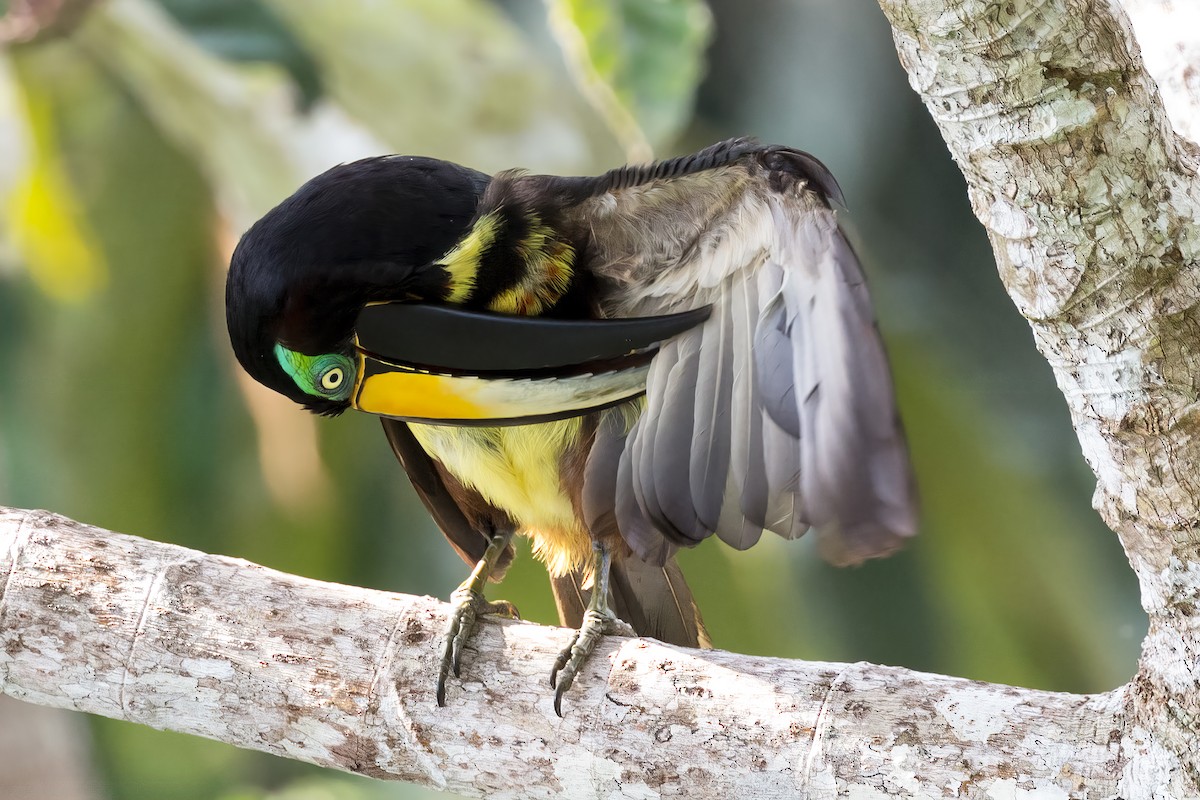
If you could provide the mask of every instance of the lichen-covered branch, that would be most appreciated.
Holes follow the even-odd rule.
[[[437,601],[311,581],[241,561],[104,531],[48,513],[0,510],[0,688],[15,697],[200,735],[330,767],[494,798],[761,798],[832,797],[858,786],[863,796],[983,796],[982,790],[1030,790],[1088,792],[1089,798],[1115,795],[1123,763],[1122,692],[1082,697],[991,685],[873,665],[813,663],[677,648],[642,639],[608,638],[568,696],[562,719],[553,712],[548,668],[570,631],[508,621],[484,624],[442,709],[433,694],[438,639],[447,607]]]
[[[1158,75],[1148,74],[1130,20],[1116,0],[879,0],[892,25],[899,56],[967,179],[972,204],[993,245],[1002,279],[1052,367],[1070,409],[1082,449],[1098,480],[1094,505],[1119,535],[1140,582],[1151,629],[1128,701],[1132,736],[1125,751],[1156,765],[1126,796],[1200,797],[1200,369],[1200,182],[1200,148],[1173,129],[1200,131],[1200,80],[1185,56],[1200,52],[1195,4],[1156,0],[1128,0]],[[1161,78],[1171,104],[1169,115],[1153,77]]]

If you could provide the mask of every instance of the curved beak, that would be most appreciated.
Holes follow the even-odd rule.
[[[709,308],[663,316],[596,320],[565,320],[478,313],[440,306],[388,303],[364,307],[356,325],[358,368],[351,404],[354,408],[374,414],[409,420],[449,424],[521,424],[576,416],[637,397],[645,391],[645,378],[658,344],[706,320]]]

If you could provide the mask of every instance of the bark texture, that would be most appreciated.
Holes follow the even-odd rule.
[[[1200,51],[1196,6],[1176,0],[1129,0],[1171,103],[1170,115],[1142,57],[1129,18],[1114,0],[958,0],[880,0],[892,24],[900,59],[968,181],[973,210],[988,231],[1003,281],[1020,312],[1026,317],[1069,405],[1082,450],[1098,479],[1094,505],[1119,536],[1139,580],[1150,626],[1139,669],[1126,694],[1127,732],[1122,748],[1138,766],[1125,796],[1200,797],[1200,504],[1200,320],[1197,313],[1200,284],[1200,194],[1197,181],[1200,148],[1173,129],[1172,121],[1194,135],[1200,115],[1200,64],[1187,60]]]
[[[810,663],[671,647],[651,640],[608,637],[565,701],[565,718],[554,715],[548,670],[570,631],[500,620],[483,624],[443,709],[434,704],[434,674],[447,607],[434,600],[316,582],[240,561],[105,531],[46,513],[7,509],[0,519],[0,688],[18,698],[188,732],[325,766],[493,798],[755,798],[1016,797],[1116,796],[1128,761],[1122,723],[1123,693],[1083,696],[1018,689],[865,664]]]

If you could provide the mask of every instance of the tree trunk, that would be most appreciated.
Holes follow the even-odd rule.
[[[1200,279],[1199,147],[1174,130],[1200,131],[1200,83],[1195,56],[1200,53],[1200,13],[1194,4],[1168,0],[1128,0],[1171,104],[1170,114],[1140,55],[1132,25],[1119,4],[1110,0],[990,1],[881,0],[912,86],[921,94],[968,182],[972,207],[988,232],[1005,286],[1030,325],[1068,403],[1082,449],[1098,480],[1093,504],[1119,536],[1139,580],[1150,627],[1137,674],[1129,686],[1124,756],[1147,765],[1128,774],[1141,780],[1136,796],[1200,797],[1200,615],[1200,471],[1200,353],[1197,302]]]

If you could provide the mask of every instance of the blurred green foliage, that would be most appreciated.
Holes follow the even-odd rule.
[[[359,415],[316,421],[240,379],[223,331],[223,268],[236,233],[307,178],[338,161],[382,151],[426,153],[493,170],[512,166],[580,173],[611,166],[646,146],[663,156],[744,132],[810,149],[829,163],[844,184],[889,343],[924,500],[923,534],[904,554],[854,570],[833,570],[814,557],[810,543],[768,539],[743,554],[711,542],[682,556],[715,640],[727,649],[823,660],[865,660],[1070,692],[1106,690],[1131,675],[1144,624],[1119,546],[1089,508],[1090,481],[1048,370],[999,285],[982,232],[970,214],[961,180],[895,61],[886,26],[872,0],[713,1],[552,0],[535,14],[524,4],[472,0],[196,2],[192,0],[109,0],[70,38],[11,50],[0,58],[0,282],[0,502],[52,509],[105,527],[238,556],[314,578],[444,596],[465,571],[413,497],[375,422]],[[96,719],[95,749],[109,798],[197,798],[304,800],[433,796],[415,788],[381,785],[197,739]],[[554,621],[545,573],[525,552],[498,594],[516,602],[528,619]]]
[[[194,41],[217,56],[240,62],[272,63],[284,69],[295,87],[301,110],[309,110],[323,91],[320,68],[292,31],[269,8],[257,0],[160,0],[161,5]]]
[[[694,91],[703,70],[703,53],[710,35],[711,21],[707,6],[699,0],[660,0],[651,3],[640,0],[560,0],[548,3],[553,30],[580,87],[606,119],[612,131],[633,159],[648,160],[654,155],[651,143],[669,141],[680,132],[690,115]]]

